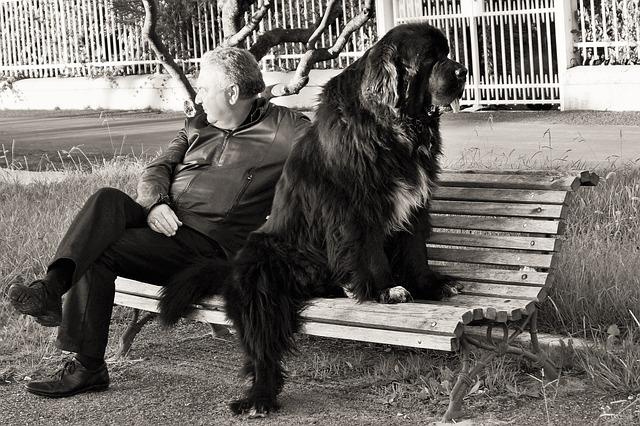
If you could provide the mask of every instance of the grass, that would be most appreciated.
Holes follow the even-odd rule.
[[[10,284],[14,282],[29,282],[42,275],[62,235],[85,200],[98,188],[108,186],[120,188],[131,195],[135,194],[135,182],[142,169],[142,162],[135,159],[119,159],[99,165],[93,164],[94,173],[88,174],[70,170],[63,181],[52,183],[34,183],[26,186],[11,182],[0,181],[0,380],[12,372],[24,373],[39,367],[43,360],[57,353],[53,345],[55,330],[41,327],[30,318],[16,315],[4,296]]]
[[[575,370],[568,373],[585,375],[602,393],[619,395],[626,404],[617,403],[602,412],[607,420],[638,416],[637,396],[640,392],[640,293],[640,167],[636,164],[620,166],[614,164],[597,171],[604,177],[598,187],[580,191],[572,202],[562,254],[557,269],[557,284],[551,296],[553,302],[543,305],[542,326],[547,331],[592,339],[596,343],[592,350],[576,354]],[[85,200],[99,187],[110,186],[119,188],[132,195],[144,161],[134,157],[117,157],[110,161],[93,162],[89,167],[75,164],[68,166],[64,180],[58,183],[21,185],[14,182],[0,182],[0,296],[5,295],[10,284],[17,281],[28,282],[43,273],[58,241]],[[374,359],[364,357],[354,342],[351,351],[323,352],[321,348],[308,364],[291,372],[293,381],[297,375],[316,380],[326,380],[348,376],[364,378],[384,404],[411,404],[428,399],[445,402],[454,382],[454,373],[457,363],[451,356],[432,352],[387,347]],[[0,382],[18,378],[57,362],[59,354],[53,346],[56,331],[37,326],[31,319],[16,315],[4,297],[0,297]],[[499,359],[493,362],[471,388],[473,394],[508,394],[515,397],[542,397],[552,402],[558,387],[541,382],[539,370],[523,361]],[[464,168],[511,168],[545,168],[557,170],[581,166],[575,163],[567,164],[560,159],[514,158],[510,155],[488,157],[479,157],[477,153],[472,153],[451,166]],[[124,312],[117,308],[113,327],[121,331]],[[107,352],[113,352],[116,343],[113,338]],[[522,376],[523,369],[530,376]]]
[[[640,230],[640,167],[625,167],[603,172],[604,178],[595,190],[580,191],[572,204],[567,222],[568,227],[560,261],[562,266],[558,268],[556,289],[551,296],[560,311],[548,307],[545,317],[552,318],[553,324],[564,323],[565,332],[591,337],[593,331],[602,334],[612,323],[629,329],[634,322],[632,313],[640,316],[640,242],[638,238]]]

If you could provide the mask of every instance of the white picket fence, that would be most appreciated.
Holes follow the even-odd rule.
[[[376,35],[399,23],[422,21],[429,22],[443,30],[450,40],[452,57],[469,68],[467,87],[462,102],[467,105],[506,104],[561,104],[560,80],[568,67],[590,64],[640,64],[638,58],[640,35],[640,0],[376,0],[377,23],[370,22],[353,36],[338,59],[321,65],[317,68],[341,68],[351,63],[374,43]],[[125,23],[112,11],[111,0],[0,0],[0,76],[28,77],[122,75],[153,73],[162,67],[141,37],[140,23]],[[194,0],[197,5],[196,12],[188,22],[182,23],[175,38],[166,43],[186,72],[197,68],[200,55],[219,44],[221,39],[219,17],[212,1]],[[275,28],[305,27],[322,16],[327,0],[274,0],[274,7],[252,37],[263,31]],[[261,63],[265,71],[294,69],[304,49],[303,45],[290,43],[272,50]],[[343,18],[349,19],[360,11],[362,0],[342,0]],[[336,21],[321,42],[321,46],[330,46],[335,40],[343,24]]]
[[[463,0],[397,0],[396,23],[423,21],[428,22],[442,29],[449,38],[452,58],[464,64],[469,70],[467,86],[461,103],[466,105],[493,104],[538,104],[559,103],[559,86],[558,69],[555,51],[555,9],[554,0],[536,0],[526,1],[504,0],[467,1]]]
[[[159,70],[160,65],[141,36],[141,23],[125,23],[114,13],[110,0],[0,0],[0,72],[5,75],[34,77],[102,75],[105,71],[114,75],[143,74]],[[202,53],[218,45],[221,40],[219,16],[213,2],[197,0],[197,15],[180,27],[176,39],[166,43],[186,72],[196,68]],[[320,0],[275,0],[273,8],[254,34],[273,28],[307,27],[323,15],[325,4]],[[375,42],[375,23],[368,23],[354,35],[338,58],[320,66],[324,68],[342,68],[352,62]],[[263,70],[285,70],[294,69],[304,50],[302,45],[289,43],[273,50],[262,60]],[[341,23],[337,21],[321,39],[319,45],[327,47],[333,44],[341,29]],[[342,0],[343,17],[348,19],[360,12],[358,0]]]

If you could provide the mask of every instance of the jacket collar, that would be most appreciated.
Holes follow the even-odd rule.
[[[268,110],[269,106],[269,102],[264,98],[257,98],[254,102],[250,111],[246,119],[238,128],[243,128],[251,125],[261,120]]]

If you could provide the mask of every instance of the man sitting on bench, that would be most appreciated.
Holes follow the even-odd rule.
[[[265,88],[259,65],[249,52],[235,48],[218,48],[202,56],[196,102],[202,105],[204,112],[186,120],[184,127],[161,155],[146,167],[138,185],[136,201],[117,189],[103,188],[91,196],[77,215],[61,242],[44,278],[27,285],[13,284],[9,290],[10,301],[19,312],[33,316],[39,324],[49,327],[59,326],[56,347],[77,354],[48,381],[31,381],[27,386],[28,392],[49,397],[65,397],[88,391],[105,390],[110,382],[104,358],[114,297],[114,280],[118,276],[164,285],[193,258],[201,256],[229,258],[239,249],[247,235],[262,224],[270,209],[275,187],[288,153],[307,127],[309,120],[301,114],[273,104],[258,96]],[[61,297],[66,294],[63,309]]]

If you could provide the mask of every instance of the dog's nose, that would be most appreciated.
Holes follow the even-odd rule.
[[[456,68],[455,73],[456,77],[460,80],[465,80],[466,78],[467,73],[467,69],[463,67],[461,67],[457,69]]]

